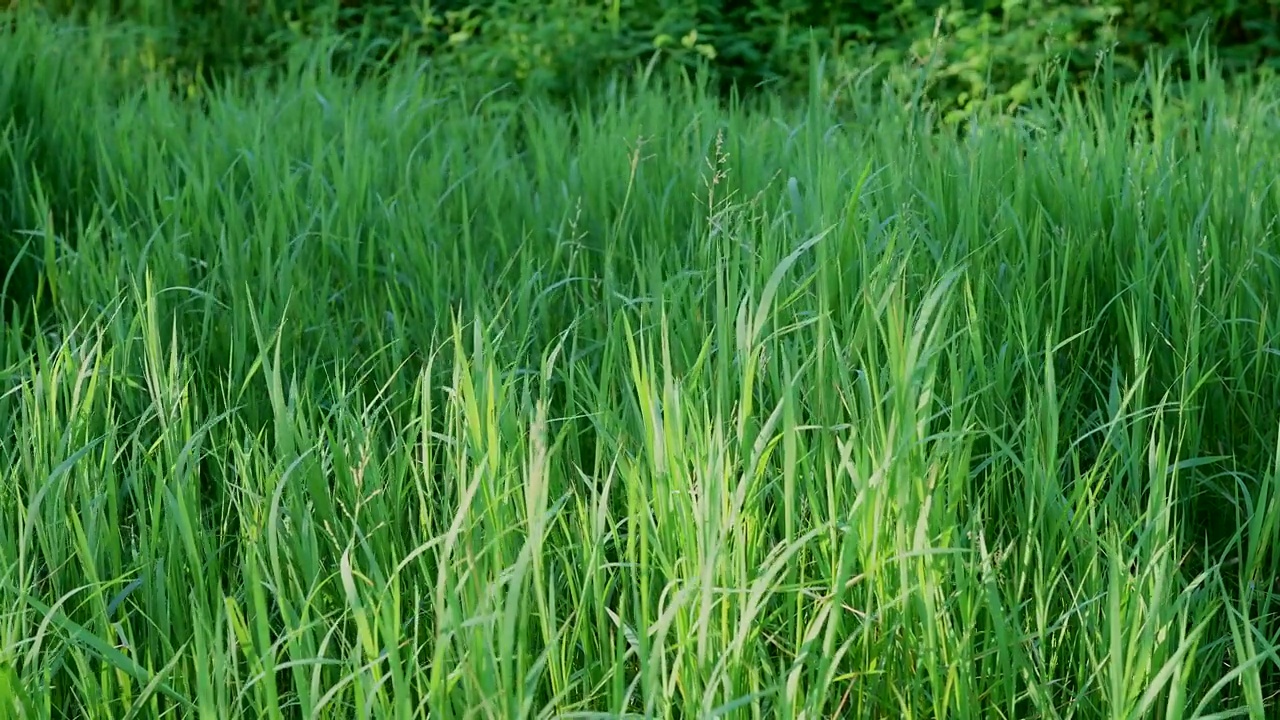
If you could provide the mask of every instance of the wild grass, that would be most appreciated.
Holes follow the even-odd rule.
[[[1184,84],[1151,67],[1143,85],[1056,92],[1019,119],[991,118],[955,135],[893,96],[853,84],[842,103],[720,102],[696,82],[631,87],[575,109],[448,85],[421,68],[395,67],[377,84],[327,73],[319,55],[276,83],[248,76],[192,102],[160,85],[122,83],[107,34],[23,22],[0,34],[0,180],[8,313],[0,350],[0,702],[12,718],[842,717],[1272,718],[1280,685],[1280,356],[1276,219],[1280,210],[1280,95],[1274,85],[1229,86],[1210,65]]]

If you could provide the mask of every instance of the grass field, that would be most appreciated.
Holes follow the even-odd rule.
[[[815,90],[810,102],[722,103],[689,82],[633,87],[572,110],[533,98],[473,93],[410,67],[361,83],[304,62],[275,85],[248,76],[197,101],[127,79],[111,37],[27,23],[0,36],[0,230],[8,301],[0,354],[0,716],[16,718],[1177,718],[1274,717],[1280,696],[1280,248],[1280,87],[1228,85],[1209,69],[1195,83],[1174,83],[1153,69],[1144,85],[1056,94],[1021,117],[948,133],[901,99],[853,84],[836,104]]]

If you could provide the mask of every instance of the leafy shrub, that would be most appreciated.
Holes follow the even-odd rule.
[[[1118,68],[1136,71],[1155,50],[1184,59],[1203,28],[1219,51],[1227,72],[1280,64],[1277,0],[914,0],[873,0],[857,3],[825,0],[448,0],[43,0],[42,4],[61,13],[97,13],[132,19],[167,31],[161,43],[171,68],[189,77],[277,62],[292,44],[340,30],[349,35],[348,55],[338,61],[419,53],[467,74],[560,92],[589,84],[609,71],[657,60],[670,65],[710,65],[725,82],[748,88],[764,83],[777,86],[808,77],[812,45],[853,73],[874,65],[881,80],[922,85],[930,98],[954,120],[985,107],[1012,107],[1026,102],[1037,71],[1049,62],[1076,76],[1092,71],[1099,53],[1110,52]]]

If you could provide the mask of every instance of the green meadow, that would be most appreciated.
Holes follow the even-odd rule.
[[[399,64],[367,78],[327,68],[323,48],[300,52],[279,78],[247,73],[194,97],[124,67],[124,32],[25,22],[0,31],[0,232],[5,324],[0,332],[0,718],[1062,718],[1275,718],[1280,676],[1280,85],[1226,80],[1208,61],[1187,82],[1152,64],[1137,84],[1116,82],[1107,61],[1079,93],[1053,80],[1026,110],[950,128],[916,98],[816,73],[807,97],[722,97],[694,75],[636,76],[573,104],[456,82],[426,66]]]

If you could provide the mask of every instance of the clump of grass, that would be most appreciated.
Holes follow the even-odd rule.
[[[251,77],[215,90],[197,106],[157,86],[85,95],[88,108],[56,131],[86,141],[30,167],[21,232],[48,298],[28,333],[6,332],[0,347],[0,703],[15,717],[847,717],[1264,718],[1277,690],[1280,381],[1273,221],[1280,207],[1275,87],[1226,88],[1210,70],[1176,94],[1155,67],[1145,88],[1101,84],[1082,97],[1064,94],[1017,123],[977,123],[965,137],[944,134],[868,88],[854,88],[856,117],[841,118],[825,105],[721,104],[695,83],[657,83],[569,113],[532,98],[477,96],[406,67],[371,85],[327,72],[319,60],[270,85]],[[106,84],[113,73],[72,50],[33,79],[7,60],[1,87],[51,88],[68,76]],[[0,58],[29,57],[48,27],[26,24],[0,37]]]

